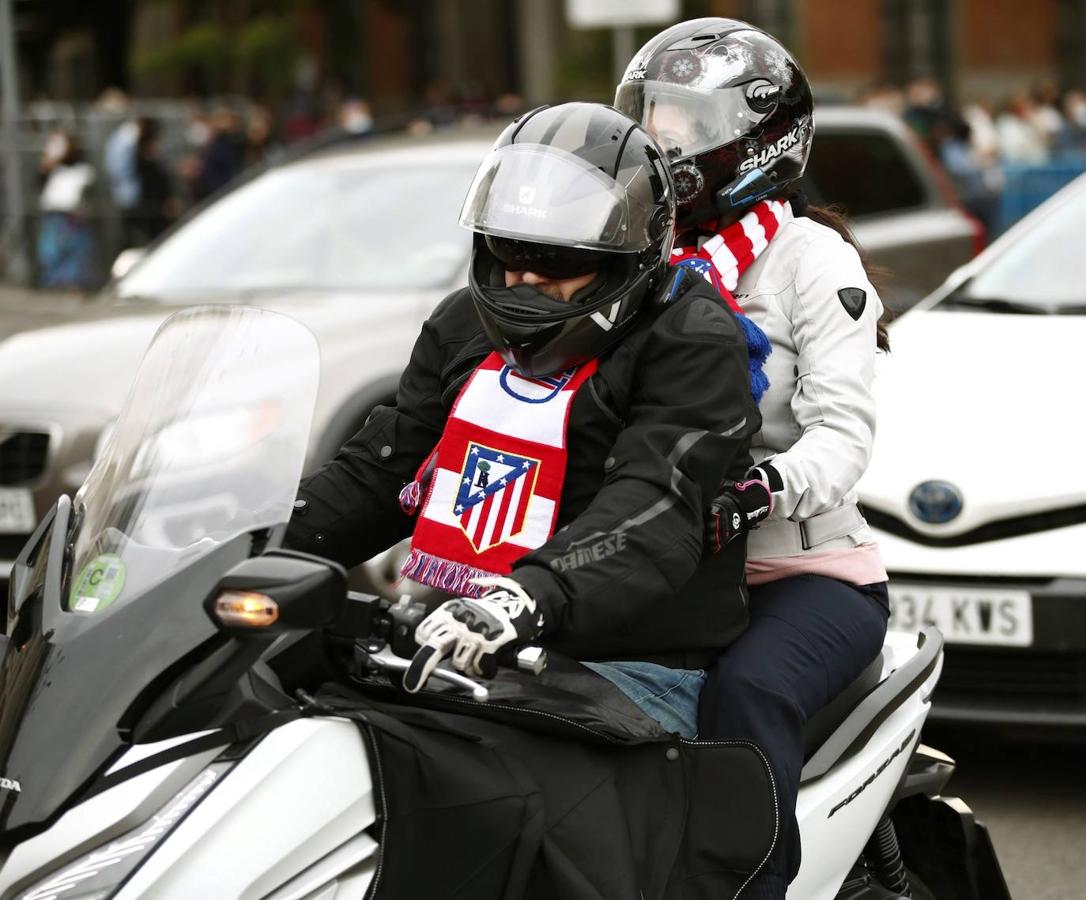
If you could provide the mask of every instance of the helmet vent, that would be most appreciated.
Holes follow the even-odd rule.
[[[546,314],[546,311],[534,307],[506,302],[503,305],[507,312],[514,315],[519,315],[527,317],[538,317]]]

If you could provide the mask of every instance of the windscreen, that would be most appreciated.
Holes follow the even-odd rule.
[[[979,300],[1006,300],[1059,311],[1061,307],[1074,307],[1076,312],[1086,305],[1086,255],[1083,251],[1083,233],[1086,229],[1086,181],[1079,183],[1067,201],[1053,208],[1043,217],[1034,219],[1027,228],[1020,229],[1016,240],[991,259],[968,284],[962,295]]]
[[[78,523],[66,610],[94,618],[112,606],[144,595],[148,589],[235,536],[288,521],[304,461],[319,376],[319,354],[315,338],[305,327],[285,316],[249,307],[197,307],[174,315],[162,326],[148,349],[115,428],[73,504]]]

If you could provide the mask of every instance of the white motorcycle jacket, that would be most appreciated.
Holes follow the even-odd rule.
[[[794,217],[787,204],[779,232],[738,282],[735,295],[745,312],[767,334],[773,348],[764,369],[771,385],[761,401],[762,429],[754,438],[752,453],[756,463],[771,459],[784,485],[775,493],[773,514],[749,535],[748,558],[791,556],[840,549],[872,541],[870,531],[856,505],[855,485],[869,464],[875,429],[875,404],[872,392],[876,347],[876,324],[883,311],[882,303],[867,277],[857,251],[833,230],[805,217]]]

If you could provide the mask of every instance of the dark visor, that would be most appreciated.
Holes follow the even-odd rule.
[[[491,252],[508,272],[532,272],[547,278],[560,279],[573,278],[600,271],[606,264],[607,254],[601,251],[524,241],[486,234],[485,241]]]

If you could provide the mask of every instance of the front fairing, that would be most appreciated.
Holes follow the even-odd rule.
[[[224,572],[250,555],[255,544],[288,519],[303,464],[319,368],[315,338],[291,319],[261,310],[205,307],[179,313],[164,325],[149,348],[112,437],[72,505],[62,497],[49,527],[23,557],[27,572],[8,603],[10,645],[0,668],[0,843],[9,845],[49,824],[130,742],[128,728],[167,682],[224,640],[203,607]],[[241,433],[219,434],[229,426]]]

